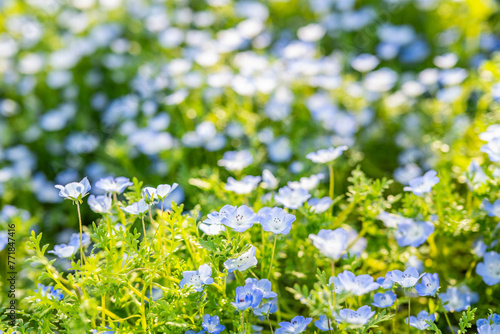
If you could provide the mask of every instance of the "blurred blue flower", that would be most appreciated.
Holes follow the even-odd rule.
[[[254,308],[253,311],[254,314],[260,317],[269,315],[278,311],[278,304],[277,297],[273,297],[273,298],[267,300],[263,300],[259,306]]]
[[[431,274],[427,273],[422,276],[422,278],[421,283],[415,286],[415,289],[419,295],[420,296],[433,296],[436,294],[439,287],[439,277],[437,273]]]
[[[63,244],[55,245],[53,250],[47,252],[54,254],[60,258],[70,258],[75,255],[78,251],[80,247],[80,233],[73,233],[68,244]],[[84,232],[82,235],[82,246],[87,248],[90,244],[90,235]]]
[[[211,277],[212,273],[212,268],[207,264],[203,264],[195,271],[183,271],[183,279],[179,283],[179,288],[185,288],[183,287],[193,288],[193,290],[199,292],[203,291],[203,285],[209,285],[213,283],[213,278]]]
[[[140,199],[139,201],[132,204],[126,207],[122,208],[122,210],[130,214],[135,215],[140,215],[145,213],[149,208],[149,204],[146,204],[144,199]]]
[[[0,251],[2,251],[6,246],[8,242],[8,235],[7,231],[0,231]]]
[[[500,330],[500,315],[495,313],[489,315],[486,319],[482,318],[477,320],[476,325],[478,329],[478,333],[481,334],[499,334],[496,332]]]
[[[326,315],[320,315],[318,320],[315,321],[314,324],[320,331],[329,331],[333,329],[333,323],[331,319],[328,319]]]
[[[399,270],[395,270],[391,271],[386,274],[386,278],[390,279],[394,282],[400,284],[404,288],[410,288],[414,286],[425,273],[424,273],[419,276],[417,269],[413,267],[409,267],[403,272]]]
[[[309,236],[313,243],[316,248],[324,255],[334,260],[338,260],[347,247],[347,242],[348,236],[346,230],[339,228],[335,230],[320,230],[317,235],[311,234]]]
[[[305,157],[316,163],[328,163],[333,161],[339,157],[344,151],[348,149],[348,147],[346,146],[340,146],[338,147],[331,147],[327,149],[322,149],[315,152],[308,153]]]
[[[500,138],[494,138],[486,144],[481,147],[481,152],[487,153],[489,157],[489,159],[493,162],[499,162],[500,160]]]
[[[95,329],[91,330],[91,333],[94,334],[113,334],[116,332],[111,330],[109,331],[102,331],[94,330]],[[107,326],[106,327],[107,329],[111,329],[111,327]]]
[[[349,293],[358,296],[360,296],[379,288],[379,284],[374,282],[374,278],[369,275],[365,274],[357,276],[350,271],[345,270],[345,271],[337,275],[338,282],[339,282],[343,293]],[[331,284],[331,277],[330,282]]]
[[[351,60],[351,66],[357,71],[364,73],[369,72],[376,68],[380,62],[378,58],[376,56],[369,54],[366,53],[358,55]]]
[[[243,205],[238,207],[224,206],[224,215],[221,220],[222,224],[228,227],[231,227],[234,231],[239,232],[243,232],[252,227],[254,223],[258,222],[258,217],[247,205]]]
[[[464,310],[471,305],[474,301],[476,296],[474,294],[462,291],[456,287],[448,287],[447,292],[439,294],[439,298],[442,300],[444,308],[449,312],[459,312]]]
[[[420,196],[431,191],[433,186],[438,183],[440,179],[437,176],[437,172],[431,169],[422,176],[409,181],[409,186],[404,187],[404,191],[412,191],[415,195]]]
[[[258,211],[258,216],[257,218],[263,229],[265,231],[271,232],[275,234],[287,234],[291,231],[292,224],[297,218],[293,215],[288,213],[281,208],[277,207],[271,208],[265,207]]]
[[[73,182],[69,183],[64,186],[60,185],[55,185],[55,189],[56,188],[60,190],[59,195],[61,197],[75,201],[79,201],[89,193],[91,186],[86,176],[79,182]]]
[[[314,174],[309,177],[303,177],[298,181],[292,181],[288,182],[288,186],[292,189],[296,189],[301,188],[309,191],[317,187],[325,176],[322,172],[318,174]]]
[[[398,245],[402,247],[407,246],[418,247],[423,244],[434,231],[434,226],[431,222],[425,221],[415,221],[411,219],[406,219],[399,222],[398,229],[395,234]]]
[[[216,316],[210,316],[209,314],[205,314],[203,318],[202,326],[204,330],[211,334],[218,334],[224,330],[225,326],[221,325],[220,322],[219,317],[215,315]]]
[[[262,175],[262,182],[261,186],[265,189],[272,190],[277,188],[279,183],[277,179],[270,170],[266,169],[264,169]]]
[[[228,170],[233,171],[240,171],[253,163],[253,157],[250,152],[246,150],[240,151],[231,151],[225,152],[222,159],[218,161],[218,165],[224,167]]]
[[[128,178],[124,177],[120,177],[114,178],[110,176],[110,177],[103,178],[97,181],[95,185],[97,189],[98,188],[101,189],[108,193],[114,193],[121,194],[128,187],[133,185],[133,184]]]
[[[40,293],[42,297],[46,297],[50,300],[55,300],[59,301],[63,299],[64,295],[63,295],[61,290],[60,289],[56,289],[55,290],[53,286],[45,286],[42,284],[38,284],[38,289],[34,290],[35,293]],[[37,302],[41,301],[37,298]]]
[[[308,200],[311,196],[307,190],[301,188],[297,189],[292,189],[286,186],[279,189],[278,194],[274,197],[276,201],[285,207],[289,209],[297,209],[302,206],[304,202]]]
[[[146,202],[151,202],[157,200],[163,200],[168,196],[178,187],[178,183],[173,183],[172,185],[164,184],[158,185],[157,188],[149,187],[144,187],[142,191],[142,194],[145,198]]]
[[[326,196],[322,198],[312,198],[308,200],[308,204],[310,207],[310,211],[313,213],[320,214],[326,212],[331,206],[333,202],[333,200],[328,196]]]
[[[241,272],[248,269],[253,266],[257,265],[257,260],[255,256],[256,252],[256,248],[250,244],[250,249],[246,251],[239,256],[235,258],[229,259],[224,262],[224,267],[230,272],[237,270]]]
[[[231,191],[237,194],[248,194],[252,192],[252,191],[256,189],[261,180],[261,176],[251,176],[249,175],[244,177],[239,181],[231,177],[228,178],[225,187],[225,191]]]
[[[486,199],[484,199],[482,203],[484,210],[488,212],[488,216],[493,217],[499,217],[500,219],[500,200],[496,200],[495,202],[491,203]]]
[[[251,308],[257,307],[263,299],[263,291],[254,288],[253,284],[247,284],[244,286],[240,286],[236,288],[236,293],[235,302],[230,303],[239,310],[242,311]]]
[[[485,254],[483,262],[479,263],[476,268],[476,273],[482,277],[484,282],[490,286],[500,283],[500,254],[494,251],[492,251]]]
[[[417,316],[418,317],[412,316],[410,316],[409,322],[410,326],[411,326],[420,330],[425,330],[430,326],[425,322],[427,321],[434,322],[435,320],[435,315],[433,314],[429,315],[427,311],[423,310],[422,311],[421,310]],[[407,317],[405,322],[408,324],[408,317]]]
[[[278,334],[296,334],[304,332],[309,324],[312,320],[312,318],[305,318],[302,316],[297,316],[293,318],[292,318],[290,322],[279,322],[280,328],[276,329],[275,333]]]
[[[478,334],[500,334],[500,326],[496,325],[484,325],[482,326],[477,328],[478,332]]]
[[[88,203],[92,211],[96,212],[97,213],[107,213],[111,210],[112,202],[111,198],[107,196],[102,195],[98,196],[90,195],[88,199]]]
[[[355,311],[350,309],[344,309],[340,310],[338,314],[335,314],[335,318],[338,322],[352,325],[355,327],[359,327],[364,326],[375,313],[375,311],[371,311],[371,307],[366,305],[362,306]]]
[[[292,157],[292,149],[290,140],[284,136],[280,136],[270,142],[267,146],[268,150],[269,158],[272,162],[279,163],[289,161]]]
[[[376,280],[376,281],[380,286],[383,289],[391,289],[393,285],[394,282],[389,278],[385,277],[378,277]]]
[[[391,307],[394,303],[397,297],[395,293],[391,291],[387,291],[384,293],[376,293],[373,297],[374,304],[373,302],[372,305],[380,308],[384,308]]]

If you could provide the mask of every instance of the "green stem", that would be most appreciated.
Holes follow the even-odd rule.
[[[410,291],[411,289],[410,287],[408,290],[408,317],[407,321],[408,333],[410,333],[410,321],[411,311],[410,313],[411,305],[411,295]]]
[[[448,316],[446,309],[445,309],[443,304],[442,303],[441,299],[438,298],[439,300],[440,305],[443,310],[445,317],[446,320],[452,334],[454,334],[454,331]]]
[[[273,265],[273,262],[275,253],[277,238],[277,234],[275,234],[273,247],[271,260],[270,265],[268,276],[268,280],[270,278]]]
[[[80,204],[77,202],[76,201],[78,216],[79,220],[80,238],[80,250],[81,266],[83,266],[83,260],[84,256],[83,247],[83,241],[82,224],[80,208]]]
[[[333,164],[329,164],[328,166],[329,168],[330,180],[330,184],[329,195],[332,200],[335,198],[333,198],[334,194],[334,173]]]
[[[269,314],[267,314],[267,318],[271,332],[273,334],[274,334],[273,328],[269,317]]]
[[[245,333],[244,320],[244,311],[241,311],[241,329],[243,334]]]

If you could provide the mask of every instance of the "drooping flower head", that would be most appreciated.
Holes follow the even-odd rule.
[[[82,198],[86,196],[90,192],[91,186],[86,176],[79,182],[73,182],[69,183],[64,186],[60,185],[55,185],[56,188],[60,190],[59,196],[64,198],[69,199],[80,202]]]
[[[327,149],[322,149],[315,152],[312,152],[306,155],[306,157],[315,163],[328,163],[333,161],[339,157],[344,151],[348,149],[348,147],[346,146],[341,146],[337,147],[331,147]]]
[[[95,186],[98,188],[103,190],[108,193],[112,193],[121,194],[125,189],[133,184],[128,178],[124,177],[119,177],[115,178],[111,177],[105,177],[107,178],[102,178],[96,182]]]
[[[440,179],[437,176],[437,171],[431,170],[421,176],[409,181],[409,186],[404,187],[404,191],[412,191],[415,195],[420,196],[431,191],[434,185],[438,183]]]
[[[250,248],[239,256],[235,258],[229,259],[224,262],[224,267],[230,272],[237,270],[241,272],[248,269],[253,266],[257,265],[257,259],[255,256],[256,252],[256,248],[250,244]]]
[[[208,333],[213,334],[218,334],[222,332],[225,328],[225,326],[221,325],[220,322],[219,317],[215,315],[216,316],[210,316],[209,314],[205,314],[203,318],[202,326],[204,330]]]
[[[297,316],[293,318],[292,318],[290,322],[279,322],[280,328],[276,329],[275,333],[278,334],[298,334],[304,332],[309,324],[312,320],[312,318],[305,318],[302,316]]]
[[[390,279],[394,282],[400,284],[404,288],[409,288],[414,286],[418,281],[425,273],[424,273],[419,276],[418,270],[413,267],[409,267],[403,272],[399,270],[395,270],[391,271],[386,274],[386,278]]]
[[[339,315],[335,314],[335,319],[339,322],[349,324],[355,327],[359,327],[364,326],[375,313],[375,311],[371,311],[371,307],[366,305],[359,308],[355,311],[350,309],[341,309],[338,314]]]
[[[277,207],[271,208],[265,207],[258,211],[258,220],[262,226],[264,231],[272,232],[275,234],[287,234],[290,232],[292,224],[297,218],[293,215],[288,213],[281,208]]]
[[[48,253],[52,253],[61,258],[71,258],[77,253],[80,248],[80,235],[77,233],[73,233],[68,244],[59,244],[54,246],[54,250],[48,251]],[[91,241],[89,234],[84,232],[82,235],[82,247],[88,247]]]
[[[311,234],[309,236],[313,243],[316,248],[324,255],[334,260],[338,260],[347,247],[347,242],[348,236],[346,230],[339,228],[335,230],[320,230],[317,235]]]
[[[418,317],[412,316],[410,316],[409,322],[410,326],[411,326],[420,330],[426,330],[429,326],[430,325],[425,322],[427,321],[434,322],[435,320],[435,315],[433,314],[429,315],[427,311],[423,310],[416,316]],[[408,318],[406,318],[406,322],[408,325]]]
[[[439,277],[437,273],[431,274],[427,273],[422,276],[422,278],[421,283],[415,286],[415,289],[420,296],[433,296],[436,294],[439,287]]]
[[[212,273],[212,268],[207,264],[203,264],[195,271],[183,271],[183,279],[180,281],[179,286],[181,289],[185,287],[192,287],[194,291],[200,292],[203,291],[203,285],[209,285],[213,283],[213,278],[211,277]]]
[[[307,201],[311,196],[307,190],[300,188],[296,189],[292,189],[287,186],[279,189],[278,194],[274,197],[276,201],[285,207],[289,209],[297,209],[303,205],[303,203]]]

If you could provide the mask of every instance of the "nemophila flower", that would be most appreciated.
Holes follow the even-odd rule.
[[[253,266],[257,265],[257,260],[255,256],[256,252],[256,248],[252,245],[249,250],[246,251],[239,256],[235,258],[226,260],[224,263],[224,267],[230,272],[237,270],[241,272],[248,269]]]
[[[111,330],[109,331],[105,331],[91,330],[91,333],[94,334],[113,334],[116,332]],[[110,329],[112,328],[108,326],[105,328]]]
[[[89,193],[91,186],[86,176],[79,182],[73,182],[69,183],[64,186],[60,185],[55,185],[56,188],[60,190],[59,195],[61,197],[75,201],[79,201]]]
[[[348,245],[350,245],[348,249],[348,254],[343,255],[346,259],[349,253],[350,256],[361,256],[362,252],[366,249],[367,244],[367,240],[363,237],[359,237],[359,236],[358,232],[354,229],[352,228],[348,228],[347,231],[348,237],[347,241]]]
[[[425,221],[415,221],[411,219],[405,219],[407,220],[399,221],[398,228],[395,234],[398,245],[402,247],[407,246],[418,247],[423,244],[434,231],[434,226],[431,222]]]
[[[157,300],[163,297],[163,291],[162,289],[153,287],[152,290],[152,295],[151,297],[151,292],[148,288],[148,290],[146,294],[149,300],[150,298],[154,301],[158,301]],[[147,300],[146,303],[148,303]]]
[[[254,289],[253,284],[247,284],[244,286],[240,286],[236,288],[236,295],[235,302],[231,303],[234,307],[241,311],[251,308],[257,307],[263,299],[263,292],[258,289]]]
[[[201,223],[199,225],[200,230],[202,230],[205,234],[210,235],[217,235],[224,231],[225,231],[225,227],[222,223],[222,219],[224,218],[224,215],[219,212],[215,211],[207,215],[207,219],[206,219]]]
[[[435,315],[433,314],[429,315],[427,311],[423,310],[416,316],[418,317],[412,316],[410,316],[409,322],[410,326],[411,326],[420,330],[426,330],[429,326],[430,325],[425,322],[427,321],[434,322],[435,320]],[[408,324],[408,316],[406,319],[406,323]]]
[[[376,281],[380,286],[383,289],[391,289],[393,285],[394,282],[390,279],[386,277],[380,277],[376,279]]]
[[[488,315],[488,318],[482,318],[477,320],[476,325],[478,328],[485,325],[491,325],[495,327],[493,328],[500,328],[500,315],[495,313]]]
[[[325,315],[320,315],[318,320],[315,321],[314,324],[320,331],[329,331],[333,329],[333,322]]]
[[[292,224],[297,218],[293,215],[288,213],[281,208],[275,207],[273,208],[265,207],[258,211],[258,220],[262,227],[264,231],[271,232],[275,234],[287,234],[290,232]]]
[[[500,283],[500,254],[494,251],[492,251],[485,254],[484,257],[483,262],[479,263],[476,268],[476,273],[483,278],[483,280],[487,285],[491,286]]]
[[[490,202],[486,199],[484,199],[482,203],[484,210],[488,212],[488,216],[493,217],[499,217],[500,219],[500,200],[496,200],[496,201],[492,203]]]
[[[231,151],[225,152],[222,159],[218,161],[218,165],[224,167],[228,170],[233,171],[240,171],[253,163],[253,157],[250,152],[246,150],[240,151]]]
[[[259,306],[254,308],[253,311],[254,314],[260,317],[261,316],[265,316],[274,313],[278,310],[278,306],[277,299],[278,298],[274,297],[272,298],[267,300],[263,299],[263,300]]]
[[[412,191],[415,195],[420,196],[431,191],[434,185],[438,183],[440,179],[437,176],[437,171],[431,170],[421,176],[409,181],[409,186],[404,187],[404,191]]]
[[[209,314],[205,314],[203,318],[202,326],[204,330],[208,333],[213,334],[218,334],[222,332],[225,328],[225,326],[221,325],[220,322],[219,317],[215,315],[216,316],[210,316]]]
[[[0,231],[0,250],[1,252],[5,248],[8,243],[8,235],[6,231]]]
[[[383,211],[376,217],[379,219],[383,222],[386,227],[393,228],[397,228],[400,222],[411,220],[410,218],[407,218],[400,215],[394,214]]]
[[[292,181],[288,182],[288,186],[292,189],[296,189],[301,188],[309,191],[317,187],[320,183],[322,179],[324,179],[325,175],[321,173],[317,174],[314,174],[309,177],[303,177],[298,181]]]
[[[69,245],[76,247],[79,247],[80,245],[80,235],[77,233],[73,233],[70,238],[70,240],[68,244]],[[83,247],[87,247],[90,245],[91,241],[90,236],[89,234],[84,232],[81,236],[82,238],[82,245]]]
[[[492,162],[499,162],[500,160],[500,138],[494,138],[486,144],[481,147],[481,152],[487,153],[489,158]]]
[[[188,330],[184,333],[187,334],[205,334],[205,332],[206,331],[202,330],[198,332],[197,332],[193,330]]]
[[[128,178],[124,177],[119,177],[115,178],[111,177],[105,177],[107,178],[102,178],[96,182],[95,187],[103,190],[108,193],[114,193],[121,194],[128,187],[133,185],[133,184]]]
[[[289,209],[297,209],[303,205],[303,203],[307,201],[311,196],[307,190],[300,188],[296,189],[292,189],[287,186],[279,189],[278,194],[274,196],[275,200],[279,203],[285,207]]]
[[[225,206],[224,209],[225,214],[221,221],[222,224],[228,227],[231,227],[234,231],[239,232],[243,232],[252,227],[254,223],[258,222],[258,217],[247,205],[243,205],[238,207]]]
[[[500,124],[493,124],[488,127],[486,131],[483,132],[478,135],[481,140],[489,142],[490,141],[497,138],[500,138]]]
[[[139,201],[132,204],[128,206],[123,208],[123,211],[133,215],[137,215],[144,214],[149,208],[149,204],[146,204],[144,199],[140,199]]]
[[[163,184],[156,187],[158,188],[150,187],[144,187],[142,191],[142,194],[145,198],[146,202],[151,202],[157,200],[162,200],[164,199],[170,194],[178,187],[178,183],[171,184],[173,185]]]
[[[55,245],[53,250],[47,252],[54,254],[60,258],[70,258],[75,255],[78,251],[80,246],[80,235],[77,233],[73,233],[70,240],[69,244],[63,244]],[[82,233],[82,244],[84,248],[90,245],[90,236],[86,233]]]
[[[96,212],[97,213],[107,213],[111,210],[112,202],[111,198],[107,196],[102,195],[98,196],[90,195],[88,199],[88,203],[92,211]]]
[[[42,284],[38,284],[38,289],[34,290],[35,293],[40,293],[42,297],[45,297],[50,300],[55,300],[59,301],[63,299],[64,295],[63,295],[61,290],[60,289],[56,289],[55,290],[53,286],[45,286]],[[40,298],[35,301],[40,302]]]
[[[337,275],[338,280],[341,285],[343,292],[349,293],[358,296],[360,296],[379,288],[379,284],[375,283],[373,277],[366,274],[357,276],[351,272],[347,270]]]
[[[397,297],[395,293],[391,291],[387,291],[384,293],[376,293],[373,297],[374,304],[373,302],[372,305],[380,308],[384,308],[391,307],[394,303]]]
[[[231,191],[237,194],[248,194],[256,189],[261,180],[260,176],[249,176],[244,177],[239,181],[231,177],[229,177],[225,186],[225,191]]]
[[[338,322],[352,325],[355,327],[359,327],[364,326],[375,313],[375,311],[371,311],[371,307],[366,305],[359,308],[355,311],[350,309],[344,309],[340,310],[338,314],[335,314],[335,318]]]
[[[181,289],[185,287],[189,288],[193,288],[193,290],[199,292],[203,291],[203,285],[209,285],[213,283],[213,278],[211,277],[212,273],[212,268],[207,264],[203,264],[195,271],[183,271],[183,279],[179,282],[179,286]]]
[[[331,147],[327,149],[322,149],[315,152],[308,153],[305,157],[316,163],[328,163],[333,161],[339,157],[344,151],[348,149],[348,147],[346,146],[340,146],[338,147]]]
[[[272,283],[267,279],[260,279],[260,280],[253,278],[248,278],[245,280],[245,284],[250,286],[254,289],[257,289],[263,292],[263,298],[272,298],[277,297],[277,294],[271,290],[272,288]]]
[[[313,243],[316,248],[324,255],[334,260],[338,260],[347,247],[347,233],[343,228],[339,228],[335,230],[320,230],[317,235],[311,234],[309,236]]]
[[[470,189],[474,189],[483,184],[485,184],[488,179],[488,177],[482,168],[476,160],[472,160],[469,166],[466,174],[467,178],[467,182]]]
[[[267,189],[272,190],[277,188],[279,183],[278,184],[278,180],[269,169],[264,169],[262,175],[262,182],[261,186],[265,189]]]
[[[280,328],[276,329],[275,333],[278,334],[296,334],[304,332],[309,324],[312,320],[312,318],[305,318],[302,316],[296,316],[289,322],[279,322]]]
[[[478,332],[478,334],[500,334],[500,326],[490,325],[484,325],[482,326],[477,328]]]
[[[482,258],[486,252],[488,245],[483,242],[482,238],[476,238],[472,243],[471,248],[471,252],[476,256],[480,258]]]
[[[310,207],[310,211],[314,213],[319,214],[326,212],[331,206],[333,202],[333,200],[329,197],[327,196],[320,199],[318,198],[313,198],[308,200],[308,204]]]
[[[422,276],[422,278],[421,283],[415,286],[415,289],[420,296],[433,296],[436,294],[439,287],[439,277],[437,273],[431,274],[427,273]]]
[[[459,312],[464,310],[471,305],[474,296],[469,293],[462,291],[456,287],[448,287],[447,292],[439,294],[439,298],[442,300],[444,308],[449,312]]]
[[[395,270],[391,271],[386,274],[386,278],[390,279],[394,282],[400,284],[404,288],[410,288],[414,286],[425,273],[421,274],[420,277],[416,268],[410,267],[403,272],[399,270]]]
[[[417,256],[413,255],[411,255],[406,262],[405,265],[406,268],[411,267],[415,267],[419,272],[424,270],[423,262]]]

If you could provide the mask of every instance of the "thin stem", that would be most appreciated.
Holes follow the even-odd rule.
[[[398,305],[398,300],[397,298],[395,302],[395,306],[394,310],[395,312],[393,320],[393,325],[392,323],[393,328],[392,332],[395,333],[396,333],[396,327],[397,325],[396,320]]]
[[[144,235],[143,240],[145,243],[148,255],[148,261],[149,263],[149,258],[150,254],[148,242],[146,234],[146,231],[144,219],[144,215],[141,215],[142,224],[143,228],[143,231]]]
[[[81,266],[83,266],[83,260],[84,256],[83,249],[83,241],[82,224],[80,208],[80,204],[77,202],[76,201],[78,216],[79,220],[80,236],[80,250]]]
[[[269,314],[267,314],[267,318],[270,329],[272,334],[274,334],[273,328],[269,317]]]
[[[273,247],[271,260],[270,265],[268,276],[268,280],[270,278],[272,269],[273,263],[275,252],[276,245],[277,239],[277,234],[275,234]]]
[[[106,294],[104,293],[101,298],[102,311],[102,315],[103,327],[107,326],[106,325]]]
[[[411,312],[410,314],[411,304],[411,294],[410,292],[411,288],[409,288],[408,291],[408,317],[407,321],[408,333],[410,333],[410,320]]]
[[[330,179],[330,184],[329,195],[332,200],[335,198],[333,198],[334,194],[334,174],[333,165],[331,164],[328,165],[329,169]]]
[[[241,329],[243,334],[245,333],[244,320],[244,311],[241,311]]]
[[[443,310],[445,317],[446,320],[452,334],[454,334],[454,331],[448,316],[447,313],[446,309],[444,307],[440,298],[438,298],[439,300],[440,305]]]
[[[331,286],[332,290],[333,302],[333,311],[335,311],[336,307],[336,302],[335,285],[334,281],[333,279]],[[335,262],[333,259],[331,262],[332,277],[335,277]]]

